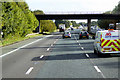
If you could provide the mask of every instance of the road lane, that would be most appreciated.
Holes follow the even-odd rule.
[[[33,44],[19,50],[10,55],[7,56],[3,58],[2,62],[3,64],[3,77],[6,78],[118,78],[118,57],[101,58],[94,54],[93,51],[93,44],[94,40],[90,39],[83,39],[79,40],[79,36],[77,34],[73,34],[71,38],[66,39],[62,39],[61,35],[55,35],[51,37],[45,38],[45,39]],[[81,48],[82,46],[83,48],[83,49]],[[48,51],[46,50],[49,49]],[[76,40],[75,38],[76,36]]]
[[[119,58],[120,56],[118,55],[113,55],[110,57],[99,57],[95,54],[92,52],[93,53],[88,53],[89,56],[93,63],[98,66],[101,71],[105,76],[107,78],[118,78],[119,76],[118,77],[120,62],[119,63]],[[85,39],[83,39],[79,40],[78,35],[75,35],[75,36],[80,44],[82,45],[80,46],[83,46],[85,50],[84,51],[90,50],[94,51],[94,47],[93,46],[94,40],[90,39],[89,40]]]
[[[51,36],[53,37],[49,37],[44,39],[40,41],[25,47],[20,49],[20,50],[17,51],[12,54],[6,56],[2,58],[2,68],[3,66],[2,70],[3,70],[2,74],[3,78],[27,78],[32,77],[30,78],[34,77],[35,74],[30,76],[27,75],[27,77],[25,74],[30,67],[34,67],[34,64],[37,62],[33,62],[32,59],[37,56],[46,55],[47,53],[46,49],[52,44],[53,44],[53,42],[60,36]],[[39,62],[40,66],[42,62]],[[34,69],[33,70],[34,72]]]
[[[95,70],[93,65],[91,64],[89,59],[85,56],[85,52],[81,49],[80,48],[79,44],[78,44],[73,35],[72,34],[72,38],[71,39],[67,38],[69,39],[59,39],[59,40],[54,46],[52,49],[52,51],[48,56],[44,56],[45,59],[37,60],[40,61],[45,61],[45,63],[41,68],[39,71],[38,76],[35,77],[40,78],[102,78],[102,76]]]

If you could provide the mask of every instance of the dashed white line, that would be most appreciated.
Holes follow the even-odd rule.
[[[53,44],[50,45],[53,46]]]
[[[85,48],[81,47],[82,50]]]
[[[31,71],[35,68],[32,67],[31,66],[25,74],[27,75],[31,73]]]
[[[97,70],[97,72],[101,73],[99,72],[101,72],[99,68],[96,66],[93,67]]]
[[[40,58],[43,58],[44,56],[45,55],[41,55]]]
[[[78,41],[77,40],[77,42],[78,42]]]
[[[48,52],[50,48],[48,48],[47,50]]]
[[[87,54],[86,55],[89,59],[89,55]]]
[[[57,41],[54,41],[54,45],[56,42]]]
[[[80,44],[79,44],[80,46],[82,45]]]

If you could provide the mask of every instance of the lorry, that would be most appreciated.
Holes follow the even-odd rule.
[[[120,54],[120,30],[108,29],[110,30],[98,31],[96,32],[94,44],[94,53],[98,55],[98,56],[109,55],[110,57],[110,54]]]
[[[64,32],[65,30],[65,24],[59,24],[59,32]]]

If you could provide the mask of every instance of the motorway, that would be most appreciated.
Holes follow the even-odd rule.
[[[2,51],[3,55],[1,56],[2,58],[2,77],[5,78],[104,78],[118,78],[119,70],[119,56],[113,55],[110,57],[98,57],[95,53],[94,55],[94,50],[93,46],[94,40],[92,39],[83,39],[79,40],[79,38],[78,34],[72,34],[72,38],[70,38],[62,39],[62,35],[60,34],[56,34],[58,35],[53,34],[53,35],[42,36],[33,38],[11,45],[7,46],[2,48]],[[6,56],[5,54],[6,52],[7,54]]]

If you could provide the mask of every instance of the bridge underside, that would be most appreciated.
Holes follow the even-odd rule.
[[[92,31],[90,30],[91,28],[90,29],[91,25],[91,19],[103,19],[116,20],[120,20],[120,14],[42,14],[40,15],[35,15],[38,20],[57,20],[70,19],[79,19],[77,20],[82,19],[87,19],[88,21],[88,32]]]

